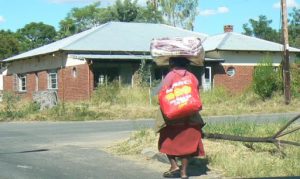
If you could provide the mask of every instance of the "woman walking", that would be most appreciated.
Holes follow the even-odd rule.
[[[165,121],[161,126],[160,124],[159,135],[160,133],[158,144],[159,151],[166,154],[171,164],[170,169],[163,174],[164,177],[180,177],[184,179],[188,178],[187,171],[188,161],[189,157],[194,156],[203,156],[205,155],[202,142],[201,129],[204,125],[201,117],[198,112],[189,116],[180,118],[175,120],[170,120],[160,111],[158,121]],[[162,82],[162,87],[168,86],[172,85],[172,81],[177,75],[181,76],[190,75],[193,79],[192,81],[196,82],[195,86],[199,87],[198,80],[192,73],[187,70],[187,67],[190,62],[187,58],[183,57],[170,57],[169,61],[169,65],[171,69]],[[178,165],[176,159],[181,159],[181,166]]]

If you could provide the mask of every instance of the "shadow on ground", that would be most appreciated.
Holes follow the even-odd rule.
[[[187,167],[187,172],[189,176],[196,176],[207,175],[210,170],[208,167],[208,159],[192,158],[194,159],[190,159],[188,169]]]

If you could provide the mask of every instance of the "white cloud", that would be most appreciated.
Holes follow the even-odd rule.
[[[5,18],[2,16],[0,16],[0,23],[1,23],[5,22]]]
[[[222,7],[218,7],[217,9],[210,9],[200,10],[200,13],[198,13],[202,16],[208,16],[212,15],[221,14],[227,13],[229,12],[229,8],[228,8],[224,6],[220,6]]]
[[[204,9],[206,10],[200,10],[200,13],[199,14],[203,16],[207,16],[214,15],[216,14],[216,10],[208,9]]]
[[[297,0],[287,0],[286,2],[287,8],[293,8],[296,7],[294,8],[300,7],[300,5],[295,1]],[[279,2],[278,2],[274,4],[273,3],[273,8],[280,8],[281,6],[280,0]]]
[[[220,13],[225,13],[229,12],[229,9],[227,7],[223,6],[222,7],[218,7],[217,12]]]

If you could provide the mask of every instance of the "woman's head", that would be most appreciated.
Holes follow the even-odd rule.
[[[182,67],[186,68],[187,66],[190,62],[186,57],[170,57],[169,62],[170,67]]]

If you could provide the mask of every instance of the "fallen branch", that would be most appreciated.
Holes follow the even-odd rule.
[[[300,119],[300,115],[298,115],[292,119],[277,132],[273,136],[265,137],[248,137],[229,135],[225,134],[209,133],[203,133],[203,138],[212,139],[217,139],[235,141],[248,142],[252,142],[252,143],[256,142],[265,143],[272,143],[276,145],[276,146],[280,146],[281,144],[285,144],[297,146],[300,146],[300,143],[296,142],[283,140],[279,140],[278,138],[283,136],[294,132],[298,130],[300,130],[300,126],[285,132],[284,131],[294,122],[299,119]]]

